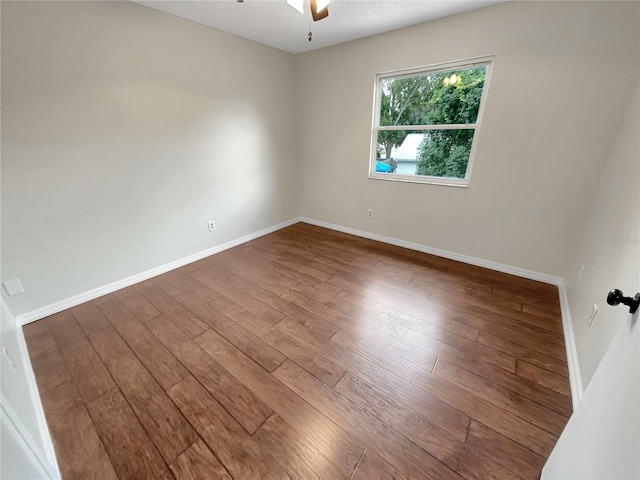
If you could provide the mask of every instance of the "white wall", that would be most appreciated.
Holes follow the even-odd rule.
[[[0,433],[0,478],[6,479],[31,478],[45,478],[41,473],[46,472],[46,478],[59,477],[55,455],[47,427],[35,380],[21,329],[16,326],[14,319],[0,298],[0,332],[1,346],[0,350],[1,380],[0,390],[2,425]],[[39,476],[32,476],[33,472],[39,472]]]
[[[303,214],[307,217],[556,276],[563,277],[586,212],[585,206],[619,127],[639,72],[639,4],[635,2],[512,2],[297,56],[298,84],[302,86],[301,97],[304,167]],[[496,54],[471,181],[470,189],[434,185],[412,184],[367,179],[375,73],[472,57]],[[374,219],[366,219],[367,208],[374,208]]]
[[[293,94],[293,57],[286,53],[128,2],[2,2],[2,281],[19,277],[27,293],[5,299],[15,316],[88,291],[298,216],[299,179]],[[209,234],[205,221],[214,217],[218,230]]]
[[[640,292],[640,86],[639,83],[629,105],[617,138],[602,167],[602,173],[597,187],[592,194],[591,200],[584,205],[588,215],[573,256],[573,267],[566,277],[570,308],[583,386],[586,388],[612,339],[628,316],[628,308],[623,306],[611,307],[606,304],[606,297],[609,290],[619,287],[628,297]],[[591,309],[594,302],[598,304],[599,311],[592,325],[588,326]],[[580,276],[583,264],[585,268]]]
[[[602,246],[600,236],[636,236],[638,228],[620,223],[634,214],[602,220],[612,205],[631,205],[617,183],[632,177],[626,173],[600,179],[605,165],[633,162],[633,120],[624,116],[640,72],[639,2],[513,2],[305,54],[294,56],[128,2],[2,2],[2,281],[19,276],[28,292],[6,300],[15,316],[133,275],[300,215],[568,279],[582,378],[587,383],[615,329],[603,312],[590,330],[583,325],[591,303],[602,296],[615,285],[631,293],[637,286],[615,266],[621,250],[634,244]],[[469,189],[367,180],[375,73],[495,53],[495,62],[471,184]],[[204,220],[215,217],[219,230],[207,233]],[[586,268],[580,285],[574,285],[580,265]],[[366,219],[367,207],[375,209],[373,220]]]
[[[39,460],[33,453],[25,442],[19,431],[5,413],[4,409],[0,410],[0,437],[2,442],[0,445],[0,478],[15,480],[43,480],[53,478],[60,478],[60,475],[54,476],[49,474],[42,466]]]

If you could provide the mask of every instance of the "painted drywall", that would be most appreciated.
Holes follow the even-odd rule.
[[[46,471],[49,478],[59,477],[56,459],[46,423],[35,380],[21,329],[16,324],[13,317],[0,298],[0,329],[1,349],[0,354],[1,376],[0,396],[2,407],[2,431],[0,435],[0,443],[2,462],[0,478],[45,478],[42,476],[28,476],[33,469]]]
[[[91,290],[298,216],[299,169],[297,136],[291,134],[296,124],[293,89],[293,57],[289,54],[128,2],[2,2],[2,281],[19,277],[27,293],[4,299],[15,316]],[[218,229],[210,234],[205,222],[213,217]]]
[[[40,464],[39,460],[34,456],[18,430],[5,413],[4,409],[0,409],[0,438],[2,442],[0,445],[0,455],[2,459],[0,463],[0,478],[15,480],[46,480],[54,478],[59,479],[60,476],[55,477],[49,474]]]
[[[323,221],[543,273],[563,277],[586,212],[585,207],[619,127],[639,71],[639,4],[635,2],[511,2],[496,6],[297,56],[296,65],[300,95],[304,174],[303,215]],[[491,54],[496,55],[469,189],[368,179],[374,85],[376,73]],[[367,208],[374,209],[374,219],[366,219]]]
[[[618,131],[627,126],[624,113],[639,75],[639,6],[637,2],[513,2],[322,50],[295,56],[127,2],[2,2],[2,280],[21,278],[27,293],[6,299],[14,314],[20,315],[205,250],[303,214],[317,220],[567,279],[575,278],[577,265],[590,262],[594,248],[581,249],[592,223],[594,194]],[[496,56],[470,189],[367,180],[375,73],[488,54]],[[592,371],[611,337],[581,330],[584,313],[596,290],[573,291],[571,307],[583,371]],[[204,220],[214,217],[219,229],[209,234]],[[366,219],[366,208],[374,208],[374,219]]]
[[[640,84],[634,92],[630,90],[630,102],[618,136],[610,152],[605,158],[598,186],[592,193],[592,199],[585,206],[588,216],[573,255],[572,269],[565,277],[583,386],[587,387],[610,342],[628,316],[628,308],[622,306],[612,307],[606,304],[607,293],[614,288],[620,288],[628,297],[640,292],[640,136]],[[588,322],[594,302],[598,304],[598,312],[590,327]]]

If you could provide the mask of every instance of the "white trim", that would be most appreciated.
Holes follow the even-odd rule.
[[[573,407],[576,408],[583,394],[583,389],[573,331],[564,280],[558,277],[441,249],[355,229],[305,217],[297,217],[284,222],[166,264],[75,296],[18,316],[15,320],[18,325],[23,325],[37,320],[161,274],[276,231],[299,222],[303,222],[341,232],[457,261],[557,286],[559,290],[563,328],[572,396]],[[26,357],[29,369],[30,388],[35,390],[38,406],[42,409],[28,355]],[[21,329],[18,329],[22,347],[27,351]],[[43,413],[42,420],[46,428]]]
[[[52,438],[49,431],[40,395],[32,365],[21,325],[15,319],[19,352],[21,356],[25,371],[26,379],[30,395],[34,404],[35,411],[40,435],[45,450],[44,453],[49,463],[45,468],[49,471],[53,470],[59,477],[59,467],[56,456]]]
[[[24,368],[25,377],[30,397],[33,403],[39,434],[44,451],[43,453],[37,445],[7,399],[0,393],[3,409],[35,457],[42,466],[52,478],[60,478],[59,468],[51,436],[48,427],[34,373],[23,332],[17,318],[14,318],[4,300],[0,297],[0,309],[2,309],[2,315],[6,315],[15,325],[17,344],[21,362]]]
[[[575,411],[582,398],[584,391],[581,377],[573,326],[571,319],[569,304],[565,285],[563,280],[562,284],[558,286],[559,288],[561,311],[565,347],[567,360],[572,399],[573,410]]]
[[[318,226],[393,245],[465,263],[537,281],[558,286],[563,285],[563,280],[559,277],[507,265],[437,248],[380,235],[309,218],[301,217],[300,221]]]
[[[503,264],[458,253],[376,234],[305,217],[300,217],[302,222],[385,243],[473,265],[504,273],[557,286],[559,293],[563,331],[568,366],[573,408],[575,410],[583,395],[583,390],[571,318],[564,280],[562,278],[542,273]]]
[[[460,59],[452,61],[442,62],[414,67],[402,69],[383,72],[376,76],[380,78],[400,78],[414,76],[425,72],[425,71],[437,73],[438,72],[459,68],[473,68],[477,66],[485,65],[496,56],[492,54],[488,54],[464,59]]]
[[[61,477],[55,456],[53,465],[47,460],[51,460],[40,449],[29,434],[27,428],[17,414],[9,401],[5,398],[3,394],[0,394],[1,410],[2,415],[6,420],[8,428],[11,430],[16,440],[26,456],[30,458],[32,465],[39,469],[44,478],[51,479],[60,479]],[[48,429],[44,428],[48,435]]]
[[[470,256],[385,236],[359,230],[309,218],[301,217],[302,222],[385,243],[477,266],[557,286],[559,293],[564,338],[572,397],[574,411],[583,396],[583,390],[571,318],[564,280],[558,277]]]
[[[137,283],[141,282],[209,256],[239,245],[297,223],[301,219],[297,217],[281,223],[210,248],[137,274],[133,275],[121,280],[91,290],[20,315],[16,319],[17,325],[24,325],[70,308]]]
[[[421,125],[405,125],[383,126],[378,126],[378,131],[400,131],[405,130],[409,131],[418,130],[458,130],[463,129],[474,130],[478,128],[478,123],[474,123],[470,124],[443,124]]]
[[[394,173],[393,174],[387,173],[374,172],[369,174],[369,179],[376,180],[380,180],[410,183],[429,184],[467,188],[470,186],[468,180],[449,177],[438,177],[422,175],[410,175]]]
[[[485,107],[495,59],[495,55],[487,55],[468,59],[376,74],[375,78],[371,138],[369,161],[368,178],[374,180],[384,180],[459,187],[469,187],[472,170],[476,153],[480,129]],[[381,81],[385,79],[395,79],[466,68],[474,68],[479,66],[486,66],[487,70],[482,91],[476,123],[463,125],[420,125],[380,126]],[[382,173],[376,172],[378,137],[379,131],[408,130],[452,130],[455,129],[474,129],[474,134],[468,160],[465,177],[461,179],[423,175],[401,175],[393,173]]]

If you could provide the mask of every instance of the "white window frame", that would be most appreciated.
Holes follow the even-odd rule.
[[[371,142],[369,169],[369,178],[372,179],[453,186],[458,187],[469,187],[471,174],[477,147],[491,74],[494,55],[473,58],[381,73],[376,75]],[[483,87],[476,124],[424,125],[380,126],[381,85],[383,80],[390,79],[395,79],[423,74],[435,73],[473,67],[486,66],[487,70]],[[475,130],[466,171],[465,179],[458,178],[417,175],[407,175],[392,173],[380,173],[375,171],[377,158],[378,132],[388,130],[444,130],[447,129],[471,129]]]

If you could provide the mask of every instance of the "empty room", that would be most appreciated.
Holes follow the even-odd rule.
[[[0,479],[313,479],[640,479],[640,342],[637,313],[640,299],[640,1],[303,0],[131,1],[0,1],[1,38],[1,406]]]

